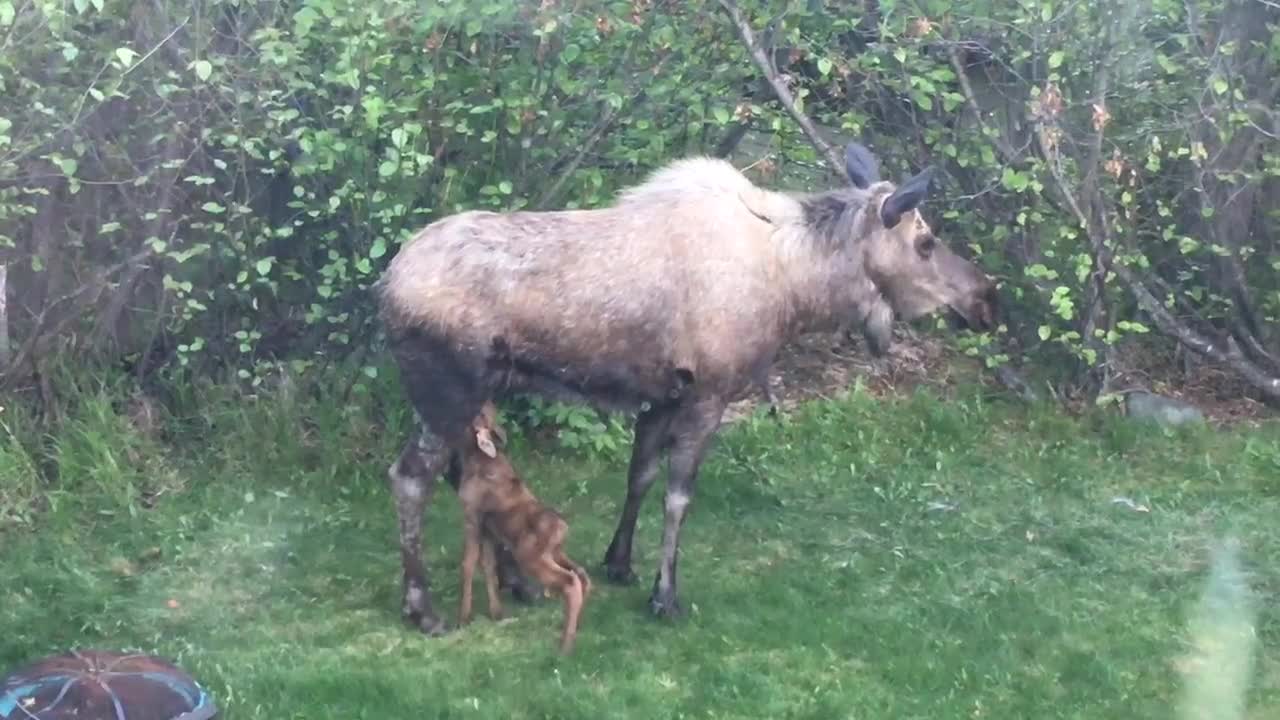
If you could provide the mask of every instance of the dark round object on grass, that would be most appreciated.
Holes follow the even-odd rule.
[[[217,710],[210,696],[195,680],[172,663],[155,656],[90,650],[80,650],[40,659],[0,679],[0,720],[186,720],[209,720],[217,716]]]

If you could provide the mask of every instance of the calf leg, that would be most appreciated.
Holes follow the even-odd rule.
[[[584,600],[583,584],[578,574],[561,566],[554,558],[550,551],[540,556],[532,564],[535,576],[546,587],[559,594],[564,598],[565,612],[560,644],[560,653],[567,654],[571,652],[575,643],[580,616]]]
[[[424,508],[433,493],[437,475],[443,468],[446,458],[444,445],[439,438],[422,426],[404,447],[399,457],[387,471],[399,521],[399,538],[402,560],[403,586],[402,615],[405,621],[429,635],[440,635],[446,631],[445,622],[436,614],[431,601],[427,571],[422,558],[422,531]]]
[[[617,584],[634,584],[638,579],[632,569],[632,544],[639,511],[644,498],[657,476],[662,451],[670,445],[669,428],[676,408],[672,407],[650,408],[640,414],[635,425],[635,436],[628,472],[628,490],[616,530],[605,554],[604,562],[607,579]]]
[[[662,556],[650,599],[652,613],[661,617],[674,617],[684,613],[678,598],[676,574],[680,533],[688,507],[693,497],[697,473],[711,440],[719,426],[725,406],[720,398],[710,398],[682,408],[672,423],[673,446],[670,456],[670,467],[666,493]]]
[[[584,567],[570,559],[564,552],[562,548],[558,547],[553,552],[553,556],[556,562],[562,567],[576,574],[580,580],[583,586],[583,592],[584,602],[589,596],[592,589],[592,584],[589,576]]]
[[[461,563],[461,594],[458,615],[458,626],[466,625],[470,622],[472,613],[472,592],[473,576],[476,562],[481,553],[481,536],[478,519],[468,515],[464,522],[464,546]],[[486,567],[486,581],[488,568]]]
[[[481,546],[481,562],[485,575],[489,618],[499,620],[503,615],[502,603],[499,594],[499,586],[495,562],[495,547],[493,541],[482,537]]]

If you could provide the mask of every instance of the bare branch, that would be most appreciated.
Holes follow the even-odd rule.
[[[756,40],[750,25],[743,17],[741,12],[734,0],[718,0],[728,14],[743,44],[759,69],[764,75],[780,102],[806,135],[811,142],[837,172],[843,173],[844,163],[842,156],[820,135],[816,127],[809,118],[796,107],[796,101],[789,88],[776,71],[766,50]]]

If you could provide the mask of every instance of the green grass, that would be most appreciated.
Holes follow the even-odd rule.
[[[674,624],[652,620],[645,609],[661,531],[661,485],[655,486],[640,520],[635,560],[641,586],[611,587],[598,569],[574,656],[557,658],[559,603],[507,607],[515,620],[496,625],[481,614],[471,626],[441,639],[424,639],[401,625],[395,519],[384,479],[409,417],[392,387],[357,394],[348,408],[325,401],[205,397],[202,415],[170,420],[173,442],[134,434],[103,395],[85,402],[55,444],[61,474],[49,510],[0,532],[0,668],[73,646],[137,649],[175,657],[213,692],[229,718],[1169,718],[1177,716],[1190,667],[1211,680],[1225,664],[1197,665],[1189,624],[1205,586],[1211,547],[1224,534],[1237,536],[1256,608],[1257,645],[1243,718],[1280,717],[1280,614],[1266,601],[1280,591],[1280,437],[1274,426],[1252,431],[1163,431],[1104,416],[1075,421],[1040,409],[986,403],[974,392],[945,403],[922,393],[889,402],[859,394],[807,406],[780,424],[759,416],[724,431],[704,468],[681,548],[681,593],[692,615]],[[591,460],[516,443],[515,459],[535,489],[571,520],[570,555],[596,569],[613,527],[624,488],[625,459]],[[438,605],[452,617],[458,596],[459,512],[446,488],[429,510],[427,551]],[[24,467],[19,448],[0,444],[0,468]],[[1112,502],[1119,496],[1146,505],[1147,513]]]

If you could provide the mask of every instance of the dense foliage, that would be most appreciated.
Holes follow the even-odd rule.
[[[371,283],[402,241],[434,217],[466,208],[596,207],[658,163],[688,152],[727,155],[762,182],[801,189],[833,182],[817,170],[824,161],[791,119],[717,2],[648,0],[358,0],[0,0],[0,244],[10,298],[0,343],[6,386],[32,385],[60,361],[122,360],[140,374],[233,372],[255,384],[285,361],[297,371],[348,357],[374,374]],[[930,216],[948,239],[1003,277],[1014,311],[989,363],[1018,354],[1099,391],[1118,367],[1111,350],[1127,336],[1158,329],[1262,382],[1280,374],[1270,354],[1280,299],[1277,82],[1280,59],[1276,5],[1258,0],[1064,3],[1059,0],[809,2],[738,3],[773,63],[771,72],[833,141],[861,136],[880,152],[894,176],[937,162],[944,170]]]

